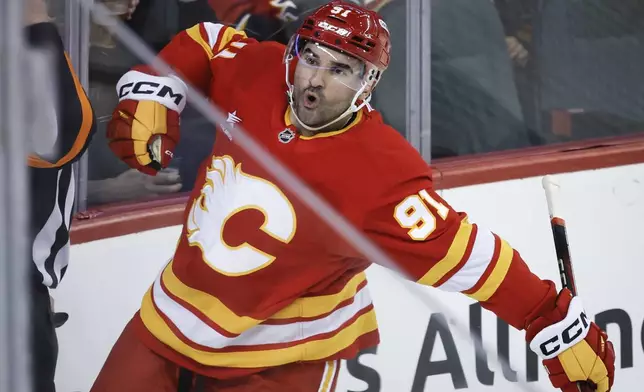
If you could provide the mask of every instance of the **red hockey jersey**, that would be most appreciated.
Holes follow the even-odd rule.
[[[318,216],[234,142],[230,135],[219,130],[211,156],[203,163],[184,215],[184,226],[174,257],[160,274],[144,298],[138,320],[142,338],[151,349],[191,370],[213,377],[230,377],[292,362],[351,358],[360,350],[378,343],[377,325],[364,271],[371,264],[361,253],[327,227]],[[206,93],[219,108],[228,113],[228,124],[242,127],[357,228],[388,253],[409,276],[420,283],[467,294],[519,329],[524,327],[530,313],[546,298],[554,297],[553,285],[533,276],[512,246],[492,233],[468,222],[466,215],[455,211],[433,190],[429,166],[398,132],[385,124],[378,112],[362,109],[344,129],[311,137],[300,136],[290,121],[283,62],[284,46],[274,43],[259,43],[230,28],[205,22],[179,34],[160,54],[183,78]]]

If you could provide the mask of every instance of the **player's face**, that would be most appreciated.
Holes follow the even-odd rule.
[[[348,108],[357,92],[361,87],[364,74],[364,65],[360,60],[323,46],[309,42],[303,48],[300,52],[294,78],[294,108],[300,120],[307,125],[313,127],[320,126],[334,120]]]

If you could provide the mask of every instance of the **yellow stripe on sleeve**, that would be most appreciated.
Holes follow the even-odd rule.
[[[208,56],[209,60],[214,58],[214,54],[208,42],[204,40],[201,34],[200,28],[201,24],[196,24],[196,25],[186,30],[186,32],[190,38],[191,38],[202,47]]]
[[[437,283],[442,278],[456,267],[462,259],[466,251],[473,228],[471,224],[465,218],[461,223],[452,243],[449,248],[447,254],[428,271],[418,282],[424,285],[431,286]]]
[[[234,35],[241,35],[245,38],[247,37],[244,31],[239,31],[231,27],[226,27],[222,34],[221,32],[220,34],[219,43],[217,48],[217,52],[218,52],[222,51],[227,44],[233,39]]]
[[[472,294],[468,294],[468,296],[480,302],[488,300],[496,291],[504,279],[509,269],[514,253],[513,249],[505,240],[501,240],[501,247],[498,259],[491,274],[487,278],[481,288]]]

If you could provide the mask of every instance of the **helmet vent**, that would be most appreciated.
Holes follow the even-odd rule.
[[[366,52],[370,52],[371,50],[372,49],[364,45],[351,41],[347,42],[365,51]]]
[[[330,14],[329,19],[332,19],[342,23],[346,23],[344,24],[348,23],[344,20],[332,15],[331,16]]]

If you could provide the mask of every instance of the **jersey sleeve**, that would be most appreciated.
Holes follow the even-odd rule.
[[[177,75],[197,89],[203,94],[207,93],[212,80],[217,78],[217,71],[226,60],[233,58],[244,46],[258,42],[248,38],[245,33],[219,23],[203,22],[183,31],[178,34],[161,50],[158,57],[170,66]],[[140,65],[135,67],[129,72],[136,71],[156,75],[152,67],[148,65]]]
[[[466,214],[455,210],[432,189],[432,182],[427,169],[427,173],[389,187],[377,205],[367,216],[365,222],[365,231],[374,242],[385,250],[403,271],[414,280],[422,284],[453,292],[460,292],[479,302],[514,327],[522,330],[533,318],[533,314],[543,307],[554,303],[554,283],[542,280],[531,272],[517,251],[505,240],[485,228],[470,222]]]
[[[43,83],[32,89],[27,88],[25,92],[28,102],[36,109],[30,119],[29,136],[32,141],[32,152],[28,157],[28,165],[37,168],[54,168],[71,164],[80,158],[90,142],[95,131],[94,114],[89,100],[71,64],[56,26],[51,23],[38,23],[27,28],[26,37],[30,51],[47,55],[44,60],[38,56],[31,58],[26,71],[32,84]],[[46,93],[42,86],[52,84],[51,98]],[[45,64],[46,69],[39,69],[37,62]]]

